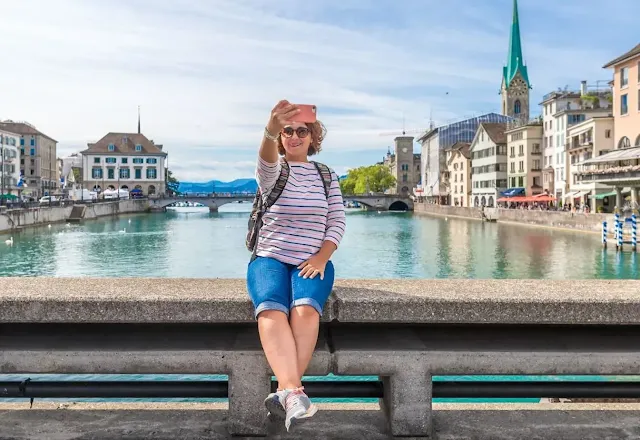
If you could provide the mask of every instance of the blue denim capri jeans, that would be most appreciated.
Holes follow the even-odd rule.
[[[298,276],[300,272],[296,265],[286,264],[272,258],[258,257],[248,265],[247,276],[247,288],[255,310],[254,315],[256,319],[261,312],[268,310],[277,310],[289,315],[290,310],[297,306],[306,305],[311,306],[322,316],[324,306],[332,290],[335,276],[334,267],[331,261],[326,264],[324,275],[324,279],[321,280],[319,275],[312,279]]]

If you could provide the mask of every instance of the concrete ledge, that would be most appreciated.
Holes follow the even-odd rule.
[[[640,324],[640,280],[587,280],[583,281],[515,280],[339,280],[326,306],[323,321],[392,323],[529,324]],[[229,279],[105,278],[0,278],[0,322],[83,323],[253,323],[252,307],[247,294],[245,280]]]
[[[15,410],[8,409],[0,410],[3,425],[0,440],[57,440],[94,439],[107,440],[134,439],[173,440],[177,439],[204,440],[239,440],[245,437],[231,437],[225,429],[227,412],[223,410],[199,409],[178,410],[174,409],[122,410],[113,407],[109,409],[81,409],[53,410],[49,409]],[[475,439],[498,439],[513,440],[538,438],[571,440],[640,439],[640,429],[637,422],[640,416],[640,411],[637,407],[626,411],[612,411],[602,407],[594,410],[585,409],[529,410],[510,411],[506,408],[495,410],[451,409],[434,411],[435,439],[450,440]],[[290,434],[285,434],[281,423],[270,423],[267,439],[294,439],[347,440],[354,439],[385,440],[392,438],[386,430],[381,410],[353,410],[339,411],[321,410],[316,416]]]

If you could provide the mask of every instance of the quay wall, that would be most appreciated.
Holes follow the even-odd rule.
[[[8,210],[0,213],[0,233],[21,229],[25,227],[32,227],[46,225],[51,223],[64,222],[69,218],[73,205],[71,205],[61,207],[57,206],[49,207],[45,206],[23,209]],[[124,214],[145,212],[148,208],[148,200],[123,200],[119,201],[87,204],[85,213],[84,220],[95,219],[100,217]]]
[[[498,222],[524,224],[528,225],[576,230],[590,232],[600,232],[603,220],[610,222],[613,218],[612,214],[589,213],[589,214],[565,212],[511,209],[485,208],[485,213]],[[480,208],[458,207],[421,203],[416,203],[414,211],[419,214],[453,217],[482,220]]]

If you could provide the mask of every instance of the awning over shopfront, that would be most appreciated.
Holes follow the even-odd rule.
[[[633,148],[628,148],[624,149],[616,150],[610,152],[587,160],[582,163],[583,165],[599,163],[613,162],[631,160],[635,160],[640,159],[640,147]]]
[[[536,196],[525,196],[503,197],[498,199],[497,202],[502,202],[529,203],[535,203],[533,202],[544,203],[556,201],[555,197],[544,194],[541,194]]]
[[[502,196],[507,197],[511,197],[523,195],[525,194],[525,188],[511,188],[501,193]]]
[[[615,191],[611,192],[595,195],[590,195],[589,198],[594,198],[597,200],[601,200],[605,198],[606,197],[614,197],[616,196],[616,192]],[[631,190],[631,188],[625,188],[622,190],[622,194],[630,194]]]

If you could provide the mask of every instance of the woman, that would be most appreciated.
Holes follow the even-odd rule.
[[[267,359],[278,381],[278,390],[267,397],[264,403],[270,414],[284,419],[287,431],[294,425],[314,415],[317,410],[304,392],[301,379],[311,359],[317,342],[320,317],[334,283],[334,268],[330,259],[340,243],[345,230],[345,215],[342,197],[336,173],[329,169],[324,178],[319,165],[309,161],[308,157],[319,152],[326,131],[321,122],[309,123],[294,122],[300,109],[284,100],[276,105],[266,126],[259,153],[256,175],[260,193],[267,197],[277,184],[284,169],[287,176],[282,192],[273,205],[269,207],[262,218],[262,226],[258,234],[255,255],[248,267],[247,287],[255,309],[261,343]]]

